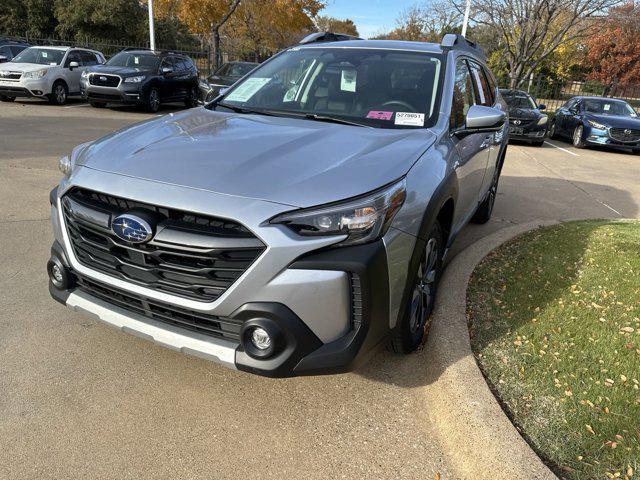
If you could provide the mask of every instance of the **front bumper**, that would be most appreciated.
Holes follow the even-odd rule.
[[[597,146],[597,145],[614,147],[619,148],[640,148],[640,141],[623,141],[612,138],[608,130],[601,130],[591,127],[585,132],[585,136],[584,140],[587,144]]]
[[[122,80],[118,87],[110,87],[98,86],[89,84],[88,80],[83,78],[80,83],[80,92],[83,99],[90,101],[133,105],[142,103],[144,98],[143,86],[139,83],[126,83]]]
[[[50,284],[50,292],[55,299],[75,310],[86,312],[106,323],[175,350],[213,360],[226,366],[266,376],[277,377],[344,372],[352,369],[363,361],[385,341],[391,331],[390,315],[389,270],[387,263],[387,246],[383,240],[365,245],[332,249],[325,248],[336,240],[320,239],[302,241],[293,238],[289,231],[279,226],[260,227],[249,218],[244,219],[248,227],[256,229],[268,246],[267,250],[221,298],[212,303],[195,302],[148,290],[89,269],[78,263],[68,245],[68,238],[59,209],[60,196],[55,190],[51,198],[55,240],[51,257],[58,259],[74,280],[62,290]],[[133,309],[121,301],[123,295],[143,304],[154,304],[166,309],[178,309],[200,315],[211,315],[233,323],[240,333],[240,340],[233,342],[186,328],[179,322],[168,322],[139,307]],[[284,340],[281,349],[272,357],[265,359],[254,358],[246,350],[242,341],[242,331],[257,322],[274,325],[282,334]],[[218,204],[223,211],[230,211],[226,201],[234,202],[236,211],[256,212],[258,203],[247,200],[247,205],[238,205],[239,200],[222,196],[212,203],[213,194],[193,191],[193,198],[184,198],[184,189],[178,195],[175,186],[156,186],[158,198],[182,198],[185,204],[198,211],[198,205]],[[79,174],[86,186],[102,191],[97,185],[111,175],[81,168]],[[135,179],[123,180],[131,185],[120,185],[123,191],[140,191],[144,181]],[[265,207],[281,210],[288,207],[260,204],[262,211],[256,213],[262,218],[270,218],[273,212],[265,213]],[[115,293],[107,297],[86,283],[96,284]],[[64,185],[60,189],[63,194],[70,185]],[[394,238],[407,235],[394,232]]]
[[[510,125],[509,130],[509,140],[530,141],[540,141],[544,139],[546,135],[547,130],[547,126],[546,124],[542,126],[535,125],[531,126],[523,125],[525,126]]]
[[[46,76],[41,79],[22,79],[18,81],[0,81],[0,95],[14,97],[36,97],[41,98],[51,93],[51,86]]]

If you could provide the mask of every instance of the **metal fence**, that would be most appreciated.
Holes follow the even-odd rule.
[[[640,111],[640,85],[629,84],[625,85],[609,85],[594,81],[572,80],[562,80],[540,77],[524,84],[519,89],[524,90],[531,94],[539,104],[544,104],[547,108],[548,112],[553,113],[571,98],[575,96],[594,96],[623,99],[638,111]]]
[[[126,48],[136,48],[149,49],[149,43],[139,44],[134,44],[130,42],[122,41],[116,39],[112,40],[98,39],[87,37],[80,40],[73,40],[54,37],[42,38],[35,38],[27,36],[22,37],[0,36],[3,38],[14,40],[25,40],[34,45],[44,45],[71,46],[88,48],[99,51],[104,54],[107,59]],[[211,57],[209,47],[198,49],[192,45],[167,47],[157,45],[156,50],[166,50],[187,55],[192,58],[199,71],[201,76],[205,76],[211,73]]]

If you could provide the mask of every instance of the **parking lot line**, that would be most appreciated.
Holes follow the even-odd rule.
[[[90,105],[87,103],[82,103],[80,104],[76,104],[64,106],[63,108],[69,108],[82,107],[86,107]]]
[[[569,154],[578,157],[581,156],[569,150],[558,146],[550,142],[545,140],[544,143],[556,148]]]

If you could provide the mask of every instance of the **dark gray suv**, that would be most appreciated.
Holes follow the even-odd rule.
[[[164,346],[220,362],[225,366],[267,376],[289,376],[348,371],[385,343],[398,352],[408,353],[419,347],[428,334],[437,286],[447,250],[467,221],[487,222],[491,215],[507,146],[508,123],[506,109],[481,50],[461,36],[446,35],[441,44],[359,40],[332,41],[336,35],[316,35],[266,61],[209,105],[138,124],[77,148],[59,161],[64,177],[50,196],[55,239],[48,267],[52,297],[65,305]]]

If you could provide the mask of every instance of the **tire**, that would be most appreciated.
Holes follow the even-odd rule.
[[[145,110],[151,113],[156,113],[159,111],[161,104],[159,90],[155,87],[151,87],[148,92],[144,106]]]
[[[581,149],[585,147],[585,144],[583,138],[582,139],[583,133],[583,127],[582,125],[578,125],[574,131],[574,133],[572,139],[572,143],[575,148]]]
[[[52,87],[52,93],[48,95],[49,101],[52,105],[63,105],[67,102],[68,92],[68,88],[65,82],[61,80],[57,80]]]
[[[551,139],[558,139],[558,135],[556,131],[556,126],[555,121],[556,120],[552,121],[549,127],[548,133],[548,137]]]
[[[188,108],[193,108],[198,106],[198,90],[196,87],[192,87],[190,91],[184,101],[185,106]]]
[[[531,143],[532,145],[533,146],[538,147],[542,147],[544,143],[544,140],[540,140],[542,141],[536,141]]]
[[[0,95],[0,101],[5,102],[13,102],[15,99],[15,97],[11,97],[2,95]]]
[[[471,219],[471,222],[477,224],[486,224],[491,218],[497,194],[500,172],[496,170],[492,184],[486,197],[478,207],[475,213]]]
[[[435,303],[438,282],[442,271],[442,260],[444,249],[444,235],[440,224],[436,221],[429,234],[425,243],[419,242],[417,247],[422,249],[419,265],[411,281],[412,288],[407,307],[401,320],[389,343],[389,349],[396,353],[406,354],[415,351],[426,341],[431,327],[433,310]]]
[[[94,102],[92,101],[88,103],[90,103],[91,107],[96,108],[104,108],[106,107],[106,103],[98,102]]]

